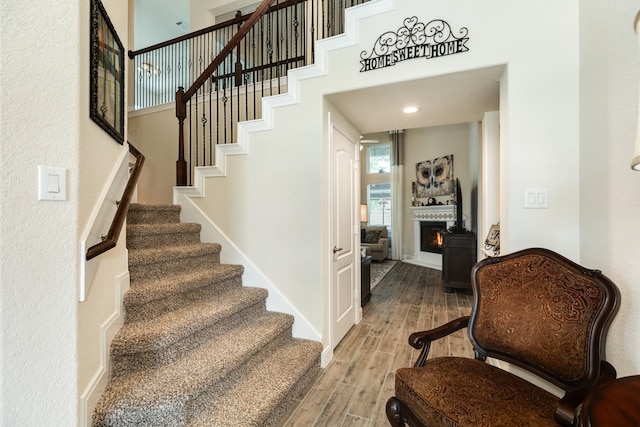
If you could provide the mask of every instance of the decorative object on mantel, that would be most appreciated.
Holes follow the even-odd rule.
[[[456,217],[456,221],[455,225],[448,230],[451,233],[466,233],[467,231],[464,222],[463,215],[463,211],[462,207],[463,203],[462,193],[460,183],[460,181],[457,177],[455,180],[455,195]]]
[[[484,243],[484,248],[487,250],[493,251],[493,256],[498,256],[500,253],[500,227],[499,223],[492,225]]]
[[[631,164],[631,167],[633,170],[640,171],[640,115],[639,117],[637,127],[635,147]],[[640,10],[636,16],[634,22],[634,30],[640,39]]]
[[[90,41],[90,118],[118,142],[123,145],[124,138],[124,48],[100,0],[91,0]]]
[[[453,154],[417,163],[416,164],[416,179],[415,194],[417,198],[421,198],[450,195],[454,187],[453,162]]]

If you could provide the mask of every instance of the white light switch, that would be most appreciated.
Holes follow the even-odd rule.
[[[548,188],[540,188],[538,189],[525,189],[524,200],[524,208],[532,209],[544,209],[548,208]]]
[[[38,166],[38,200],[48,200],[61,201],[66,200],[66,168],[58,168],[42,166]]]

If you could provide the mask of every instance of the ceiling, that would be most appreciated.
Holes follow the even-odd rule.
[[[134,0],[134,51],[143,48],[177,37],[181,36],[189,32],[190,9],[190,4],[189,0]],[[186,27],[177,25],[177,22],[183,22]]]
[[[491,67],[393,84],[333,94],[326,96],[332,105],[353,124],[361,134],[373,133],[399,129],[408,129],[467,122],[480,121],[485,112],[499,110],[499,82],[505,67],[501,65]],[[406,114],[401,111],[406,105],[415,105],[420,107],[419,111],[412,114]]]

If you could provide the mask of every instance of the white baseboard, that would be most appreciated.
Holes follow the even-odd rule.
[[[92,416],[95,406],[107,385],[111,368],[110,353],[111,342],[124,323],[124,316],[122,310],[122,298],[124,294],[129,288],[130,281],[129,272],[127,271],[115,277],[115,310],[104,323],[100,326],[99,333],[99,341],[100,363],[91,380],[81,395],[79,401],[79,419],[80,427],[92,426]]]

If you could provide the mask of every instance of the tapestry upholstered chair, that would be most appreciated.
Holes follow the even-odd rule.
[[[580,405],[589,390],[599,384],[616,378],[616,371],[605,359],[605,338],[610,324],[617,311],[620,295],[616,286],[597,270],[589,270],[549,250],[533,248],[500,257],[484,259],[474,266],[471,273],[474,298],[471,314],[429,331],[413,333],[408,342],[421,352],[413,368],[400,368],[396,373],[395,394],[387,403],[387,416],[392,426],[482,426],[536,427],[573,425]],[[431,342],[466,327],[476,358],[451,357],[427,358]],[[516,366],[564,390],[562,398],[485,361],[487,357],[500,360]]]

